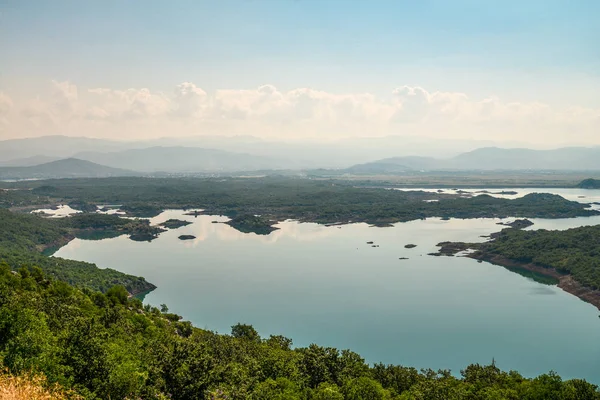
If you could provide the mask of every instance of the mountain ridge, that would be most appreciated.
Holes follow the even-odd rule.
[[[540,150],[521,148],[484,147],[479,149],[465,152],[451,158],[413,157],[398,157],[386,158],[362,164],[354,165],[343,171],[350,173],[393,173],[419,170],[436,171],[489,170],[560,170],[571,171],[600,170],[600,147],[568,147],[546,150]]]
[[[32,166],[16,167],[0,167],[0,179],[38,179],[61,178],[105,177],[128,176],[139,175],[139,173],[123,169],[115,168],[75,158],[66,158]]]
[[[196,147],[170,146],[156,146],[140,149],[130,149],[121,151],[104,153],[100,152],[83,152],[76,154],[76,157],[100,164],[118,168],[133,170],[149,173],[161,171],[175,173],[187,173],[235,171],[270,169],[277,169],[291,165],[287,160],[264,157],[241,153],[237,153],[221,150]]]

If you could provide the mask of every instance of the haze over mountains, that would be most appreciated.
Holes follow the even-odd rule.
[[[0,167],[0,179],[4,180],[37,179],[99,177],[132,176],[137,175],[137,173],[121,169],[109,167],[93,163],[88,161],[71,158],[67,158],[34,166],[16,167]]]
[[[387,158],[367,163],[355,165],[345,170],[350,173],[386,173],[390,174],[417,170],[430,171],[499,170],[545,170],[568,171],[593,171],[600,170],[600,147],[570,147],[548,150],[536,150],[520,148],[505,149],[493,147],[487,147],[460,154],[454,157],[443,159],[416,156]]]
[[[267,169],[275,169],[293,166],[293,162],[286,160],[211,149],[188,147],[152,147],[143,149],[133,149],[107,153],[95,152],[85,152],[79,153],[74,157],[109,166],[142,172],[177,172],[175,173],[249,171]]]
[[[0,165],[9,166],[22,166],[33,165],[58,159],[71,157],[85,159],[92,153],[108,153],[136,149],[144,149],[156,147],[189,147],[224,151],[237,154],[243,154],[268,158],[267,164],[272,168],[345,168],[353,164],[364,163],[383,158],[416,155],[440,158],[452,157],[463,152],[496,144],[489,141],[465,140],[445,140],[407,136],[392,136],[372,138],[355,138],[324,142],[297,142],[269,141],[251,136],[202,136],[182,138],[169,138],[141,141],[118,141],[80,137],[54,136],[0,141]],[[89,161],[102,162],[97,155]],[[236,169],[235,166],[222,165],[226,169]],[[153,166],[144,166],[141,170],[151,170]]]
[[[325,143],[303,143],[269,142],[251,136],[231,137],[203,137],[130,142],[123,142],[88,138],[59,136],[48,136],[37,138],[0,141],[0,178],[5,179],[64,177],[97,177],[152,174],[157,173],[221,173],[266,170],[301,170],[325,168],[348,174],[399,174],[412,171],[517,170],[540,170],[589,171],[600,170],[600,147],[569,147],[547,150],[538,150],[522,148],[476,147],[488,143],[473,141],[435,141],[424,139],[395,136],[368,139],[364,138]]]

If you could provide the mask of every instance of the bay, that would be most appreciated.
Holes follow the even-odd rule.
[[[356,351],[368,361],[399,364],[421,368],[450,368],[455,373],[471,363],[490,363],[493,358],[502,369],[515,369],[528,377],[554,370],[565,378],[579,377],[600,384],[600,322],[597,309],[554,286],[543,285],[500,267],[462,257],[453,258],[428,256],[440,241],[482,241],[481,236],[499,230],[496,219],[450,220],[431,219],[398,224],[389,228],[376,228],[363,224],[332,226],[286,221],[277,225],[280,229],[266,236],[241,233],[223,223],[228,218],[215,216],[185,216],[181,210],[168,210],[152,220],[153,225],[171,218],[190,220],[192,225],[165,232],[152,242],[134,242],[124,236],[96,241],[75,239],[57,252],[56,256],[95,263],[99,266],[142,276],[159,287],[143,300],[157,306],[163,303],[199,327],[228,334],[231,325],[240,322],[253,324],[262,335],[281,334],[292,338],[297,347],[313,343]],[[593,219],[534,220],[548,229],[564,229]],[[194,240],[180,241],[178,235],[196,235]],[[416,248],[406,249],[405,244],[416,244]]]

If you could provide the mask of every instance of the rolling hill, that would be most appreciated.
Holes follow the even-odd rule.
[[[72,158],[67,158],[34,166],[20,167],[0,167],[0,179],[5,180],[34,179],[67,178],[128,176],[139,175],[135,172],[116,168],[109,167],[84,160]]]
[[[96,163],[113,167],[144,172],[166,172],[183,173],[237,171],[244,171],[285,168],[291,164],[286,160],[218,150],[192,147],[151,147],[143,149],[133,149],[122,151],[105,153],[97,152],[85,152],[77,154],[76,157]]]
[[[266,139],[247,135],[202,135],[187,137],[170,136],[161,138],[132,141],[122,141],[92,138],[55,135],[20,139],[0,140],[0,166],[31,166],[54,160],[72,157],[81,158],[81,153],[109,153],[135,149],[143,149],[155,147],[180,147],[210,149],[282,160],[286,160],[284,167],[297,169],[316,168],[344,168],[350,165],[368,162],[391,157],[415,155],[440,158],[452,157],[463,152],[492,145],[515,146],[523,146],[519,144],[496,143],[489,141],[432,138],[406,135],[394,135],[378,137],[360,137],[329,140],[305,139],[301,140],[289,138]],[[101,164],[110,165],[104,162],[90,159]]]
[[[59,160],[62,157],[55,157],[39,155],[35,155],[37,156],[33,156],[22,158],[13,159],[6,161],[0,162],[0,167],[23,167],[34,166]]]
[[[61,159],[73,157],[77,152],[88,151],[115,151],[129,148],[142,146],[142,143],[124,142],[83,137],[72,137],[57,135],[46,136],[20,139],[12,139],[0,141],[0,162],[17,166],[14,161],[22,159],[41,157],[50,157],[56,159]]]
[[[463,153],[449,159],[440,159],[425,157],[393,157],[362,164],[355,165],[344,170],[342,172],[357,174],[392,174],[410,171],[453,171],[478,170],[483,171],[500,170],[571,171],[595,171],[600,170],[600,147],[569,147],[550,150],[536,150],[520,148],[506,149],[494,147],[486,147]]]

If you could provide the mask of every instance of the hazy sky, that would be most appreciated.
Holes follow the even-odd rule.
[[[0,0],[0,138],[61,134],[123,139],[211,134],[244,134],[283,139],[329,139],[350,136],[414,135],[524,141],[535,143],[600,144],[600,0],[409,0],[264,0],[126,1]]]

